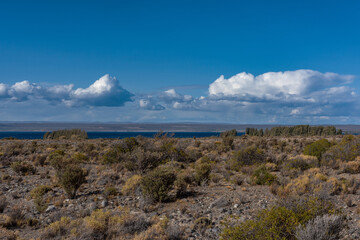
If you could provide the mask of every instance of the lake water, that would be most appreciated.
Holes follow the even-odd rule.
[[[121,138],[135,137],[140,135],[146,137],[154,137],[158,132],[88,132],[89,139],[106,138],[118,138],[123,139]],[[13,137],[19,139],[42,139],[45,132],[0,132],[0,139],[9,137]],[[191,138],[195,137],[198,138],[205,137],[218,136],[221,134],[218,132],[175,132],[171,134],[176,138]],[[245,133],[238,133],[239,137]]]

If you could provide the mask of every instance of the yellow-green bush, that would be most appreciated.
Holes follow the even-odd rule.
[[[207,162],[197,161],[195,165],[195,173],[194,178],[196,183],[200,185],[203,182],[208,180],[211,172],[211,164]]]
[[[53,189],[49,186],[45,185],[40,185],[36,187],[30,191],[30,197],[34,199],[39,198],[37,197],[42,197],[44,195],[48,192],[52,190]]]
[[[328,177],[321,173],[318,168],[313,168],[303,172],[305,173],[296,178],[291,180],[287,185],[283,187],[278,189],[278,194],[284,196],[291,194],[294,195],[315,194],[320,192],[324,190],[328,193],[332,195],[340,194],[342,192],[346,192],[346,185],[337,179],[333,177]]]
[[[356,174],[360,173],[360,157],[358,157],[353,161],[351,161],[343,163],[342,167],[344,170],[344,172],[352,174]]]
[[[134,175],[127,180],[122,188],[121,192],[125,195],[134,194],[136,189],[140,186],[141,180],[141,176],[139,175]]]
[[[97,210],[96,210],[89,216],[85,218],[85,222],[87,227],[91,229],[92,231],[97,232],[105,233],[108,227],[109,217],[110,219],[111,213],[108,211],[104,211],[99,209]]]
[[[245,240],[295,240],[295,233],[296,229],[300,224],[303,225],[309,221],[319,216],[326,214],[333,214],[337,211],[333,210],[333,205],[328,202],[323,201],[316,198],[312,198],[306,201],[300,200],[295,200],[294,202],[276,206],[269,209],[265,209],[260,211],[255,218],[255,219],[243,221],[237,225],[233,226],[226,225],[221,235],[221,239],[226,240],[234,240],[238,239]]]
[[[41,239],[45,239],[59,237],[67,235],[70,231],[70,226],[69,226],[71,222],[70,218],[66,217],[60,217],[62,218],[58,221],[52,223],[44,229]]]
[[[265,240],[294,239],[294,234],[295,230],[299,223],[299,221],[296,215],[293,211],[289,210],[284,207],[272,207],[274,208],[264,210],[260,212],[255,220],[249,220],[245,221],[234,227],[226,227],[223,231],[221,237],[224,240],[233,240],[237,239],[246,240],[257,240],[261,239]]]

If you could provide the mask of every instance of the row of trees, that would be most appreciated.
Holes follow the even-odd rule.
[[[77,129],[65,129],[63,130],[59,130],[51,132],[46,132],[43,137],[43,139],[87,139],[88,137],[87,133],[85,130]]]
[[[294,136],[324,136],[339,135],[343,134],[341,129],[337,130],[336,127],[332,126],[317,126],[301,125],[297,125],[295,126],[284,126],[274,127],[270,129],[266,128],[265,131],[263,129],[251,128],[246,128],[246,134],[252,136],[287,136],[285,137]]]

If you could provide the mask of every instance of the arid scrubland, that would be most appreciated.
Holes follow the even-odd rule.
[[[298,137],[262,137],[245,135],[237,138],[230,132],[221,137],[177,139],[162,135],[152,138],[143,138],[80,140],[0,140],[0,239],[170,239],[292,239],[305,240],[360,239],[360,137],[350,135]]]

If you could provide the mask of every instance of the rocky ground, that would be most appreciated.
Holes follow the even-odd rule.
[[[167,201],[147,203],[138,188],[129,193],[124,193],[123,188],[129,178],[136,174],[141,176],[147,174],[127,170],[118,164],[103,164],[101,160],[103,155],[112,145],[112,141],[88,140],[77,142],[72,141],[38,140],[35,147],[33,141],[23,140],[1,140],[1,145],[0,196],[0,239],[42,239],[46,238],[63,239],[108,239],[110,235],[100,237],[92,235],[82,235],[60,227],[53,233],[49,233],[49,226],[54,223],[60,222],[63,217],[68,217],[72,222],[67,224],[79,229],[90,227],[84,223],[74,223],[78,219],[87,219],[95,210],[100,209],[105,212],[116,213],[127,210],[129,216],[141,217],[145,225],[131,232],[124,232],[135,239],[152,239],[151,234],[162,235],[158,239],[219,239],[224,226],[253,219],[261,209],[267,209],[277,204],[281,200],[278,194],[274,194],[271,185],[259,185],[252,183],[248,170],[241,171],[241,179],[235,182],[230,179],[238,173],[220,170],[224,162],[231,158],[234,150],[222,151],[212,164],[211,177],[200,184],[187,184],[186,192],[179,197],[175,187],[170,190]],[[75,199],[69,199],[62,187],[58,182],[54,168],[48,163],[40,164],[42,160],[35,156],[41,155],[45,160],[53,150],[60,148],[70,152],[80,152],[80,144],[88,160],[82,163],[82,168],[87,169],[88,174],[85,182],[79,189]],[[327,194],[327,198],[332,202],[345,218],[346,225],[341,232],[338,238],[343,239],[360,239],[360,189],[335,194]],[[334,169],[323,167],[319,170],[328,178],[360,180],[360,173],[348,173]],[[34,167],[34,172],[23,174],[15,171],[11,164],[19,160],[31,163]],[[48,190],[41,196],[41,203],[36,202],[40,199],[33,197],[32,190],[39,186],[49,186]],[[273,168],[270,172],[279,179],[285,174],[278,168]],[[199,146],[221,141],[217,139],[203,139]],[[202,156],[213,154],[213,151],[202,149]],[[18,147],[16,154],[8,152],[10,147]],[[243,139],[234,141],[236,150],[236,144],[240,144],[249,140]],[[95,145],[94,150],[88,151],[83,146]],[[193,163],[187,163],[185,169],[194,168]],[[157,224],[162,226],[162,230],[156,229]],[[112,187],[111,195],[107,190]],[[160,225],[166,221],[166,226]]]

